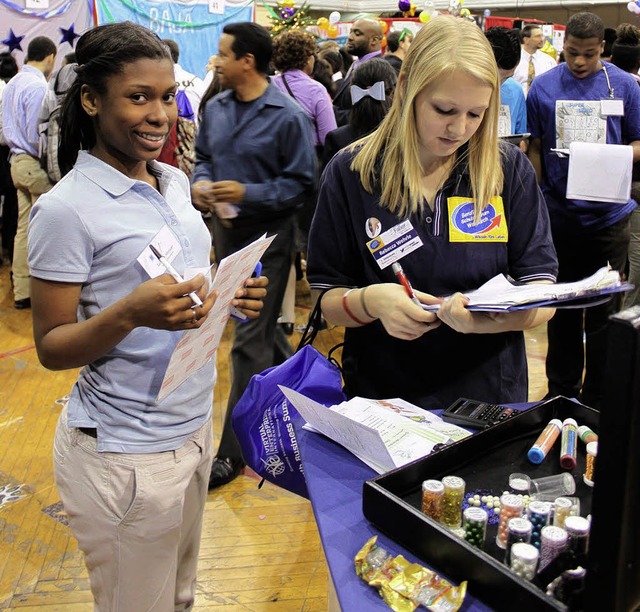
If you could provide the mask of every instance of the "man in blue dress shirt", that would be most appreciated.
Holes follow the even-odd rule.
[[[231,358],[233,375],[222,437],[212,469],[210,488],[225,484],[237,476],[243,465],[241,450],[232,428],[231,413],[251,378],[274,364],[274,349],[277,321],[294,253],[295,211],[311,193],[315,182],[316,163],[312,124],[308,114],[291,97],[281,91],[266,76],[272,52],[271,38],[265,28],[254,23],[238,23],[225,26],[219,44],[216,71],[224,91],[207,103],[196,142],[196,165],[192,181],[192,200],[198,209],[213,211],[213,240],[218,260],[238,250],[266,233],[278,235],[262,258],[262,274],[270,279],[268,291],[260,318],[236,326]]]
[[[29,43],[25,64],[20,72],[5,87],[2,99],[2,113],[4,136],[10,149],[12,179],[17,191],[18,199],[18,221],[15,239],[12,266],[15,307],[21,309],[30,308],[29,272],[27,261],[27,235],[28,221],[32,206],[40,195],[52,187],[47,174],[40,164],[39,157],[39,139],[38,128],[40,111],[48,88],[47,79],[54,68],[56,49],[54,42],[46,37],[40,36],[35,38]]]

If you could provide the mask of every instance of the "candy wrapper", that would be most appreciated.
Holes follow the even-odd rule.
[[[466,592],[466,581],[457,588],[433,572],[417,564],[410,563],[400,555],[394,557],[384,549],[376,545],[377,536],[373,536],[355,556],[356,573],[369,584],[377,588],[385,602],[396,612],[413,612],[419,605],[434,612],[456,612],[463,603]]]

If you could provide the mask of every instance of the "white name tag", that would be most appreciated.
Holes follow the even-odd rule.
[[[601,100],[601,116],[605,117],[608,116],[624,116],[624,107],[622,99],[608,99],[604,100]]]
[[[389,229],[367,243],[367,246],[380,268],[383,269],[391,265],[399,260],[406,255],[419,248],[423,244],[411,222],[407,220]]]
[[[181,247],[179,241],[166,224],[156,235],[151,242],[162,255],[171,263],[181,251]],[[151,278],[155,278],[167,272],[165,268],[148,246],[147,246],[139,256],[137,260],[147,272]]]

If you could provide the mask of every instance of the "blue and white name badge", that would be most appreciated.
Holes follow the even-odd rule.
[[[380,269],[384,269],[401,259],[403,257],[419,248],[423,244],[416,231],[408,219],[384,232],[375,238],[366,243],[367,247],[373,256]]]
[[[601,117],[612,116],[624,116],[624,105],[622,99],[604,99],[600,101],[601,105]]]

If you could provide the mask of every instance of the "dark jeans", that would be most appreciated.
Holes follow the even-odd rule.
[[[551,395],[561,394],[570,397],[580,397],[583,403],[598,409],[606,391],[603,379],[607,338],[607,321],[609,316],[620,310],[622,294],[616,294],[612,300],[605,304],[584,309],[559,309],[548,324],[548,352],[546,362],[546,371]],[[585,278],[608,263],[615,269],[621,272],[625,269],[630,230],[628,217],[593,234],[567,237],[553,236],[559,263],[558,282],[569,282]],[[583,338],[583,334],[586,338],[586,360]]]
[[[261,259],[262,265],[262,275],[269,279],[269,283],[263,309],[257,319],[244,323],[235,322],[235,333],[231,355],[232,377],[231,387],[221,441],[217,452],[218,456],[240,459],[242,455],[240,447],[232,427],[232,411],[245,390],[252,376],[282,361],[292,354],[290,347],[277,322],[294,254],[294,241],[295,215],[285,218],[241,228],[224,228],[215,217],[212,222],[213,238],[216,254],[218,260],[238,250],[266,233],[277,236]],[[275,338],[279,332],[283,338]]]

